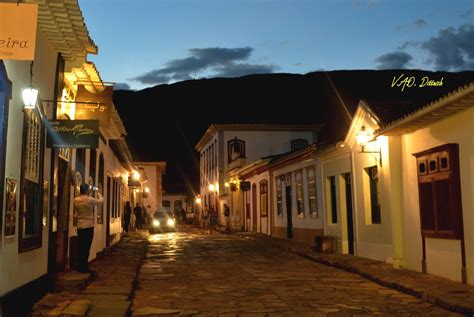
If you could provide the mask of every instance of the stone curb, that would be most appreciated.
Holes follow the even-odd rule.
[[[384,278],[360,269],[356,267],[335,259],[328,259],[317,255],[307,251],[303,251],[291,246],[284,246],[275,241],[271,241],[274,238],[260,237],[257,235],[247,236],[257,241],[270,243],[274,246],[293,253],[304,258],[317,262],[321,264],[333,267],[357,274],[382,286],[408,294],[450,311],[463,314],[467,316],[474,316],[474,307],[460,301],[456,302],[450,301],[442,298],[438,295],[426,290],[406,285],[401,282],[385,279]]]

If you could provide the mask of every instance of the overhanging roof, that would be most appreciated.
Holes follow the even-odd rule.
[[[86,57],[87,53],[97,54],[98,48],[90,37],[80,8],[77,0],[26,0],[25,3],[34,3],[38,4],[38,24],[48,39],[57,51],[61,53],[66,60],[74,60],[80,57]]]
[[[122,166],[130,172],[134,170],[133,163],[133,158],[131,153],[125,140],[126,139],[109,139],[109,145],[115,155],[118,159]]]
[[[469,83],[471,84],[459,88],[441,98],[430,103],[424,107],[417,110],[384,126],[380,129],[376,131],[376,135],[397,135],[409,133],[428,126],[433,123],[470,107],[474,106],[474,83]]]

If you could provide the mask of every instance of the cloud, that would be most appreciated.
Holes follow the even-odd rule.
[[[407,41],[402,44],[402,45],[397,48],[399,50],[404,50],[409,47],[414,47],[420,45],[420,42],[418,41]]]
[[[403,52],[397,51],[399,52],[393,52],[382,55],[374,60],[378,64],[376,69],[398,69],[405,68],[408,64],[413,58],[410,54]]]
[[[216,77],[239,77],[251,74],[258,74],[271,73],[278,69],[278,67],[274,65],[269,65],[247,64],[241,63],[239,64],[230,64],[220,68],[216,68],[217,72]]]
[[[129,90],[132,88],[126,83],[116,83],[114,86],[114,90]]]
[[[436,70],[453,71],[471,70],[474,69],[474,24],[465,24],[456,29],[450,27],[439,31],[437,36],[431,38],[421,44],[422,48],[430,53],[429,60],[433,63]]]
[[[418,19],[406,25],[397,26],[396,29],[399,31],[413,29],[419,29],[424,27],[428,24],[427,23],[424,19]]]
[[[474,15],[474,8],[470,8],[472,9],[469,9],[463,13],[461,14],[459,14],[459,18],[463,19],[467,19]]]
[[[250,57],[253,51],[252,47],[230,48],[224,48],[217,47],[213,48],[195,48],[189,49],[190,56],[185,58],[168,61],[163,68],[150,71],[130,79],[139,82],[142,84],[155,84],[168,83],[172,81],[179,81],[192,79],[203,72],[210,72],[222,77],[232,77],[241,76],[254,73],[271,72],[277,67],[273,65],[253,64],[245,63]]]

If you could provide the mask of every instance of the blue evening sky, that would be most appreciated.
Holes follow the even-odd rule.
[[[252,73],[279,72],[303,74],[314,70],[409,68],[456,71],[474,68],[474,0],[433,1],[389,0],[306,1],[300,0],[83,0],[79,1],[91,37],[99,47],[99,55],[90,55],[89,59],[96,63],[103,80],[128,85],[132,90],[192,78],[225,76],[230,77]]]

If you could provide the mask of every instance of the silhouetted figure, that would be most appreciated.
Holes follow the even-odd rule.
[[[225,220],[226,232],[230,233],[230,208],[226,205],[228,204],[224,204],[224,214]]]
[[[143,211],[141,206],[137,203],[135,208],[134,209],[134,213],[136,220],[136,228],[138,229],[142,229],[143,219]]]
[[[129,231],[129,229],[131,217],[132,212],[130,203],[131,202],[127,201],[124,208],[124,231],[128,233]]]

